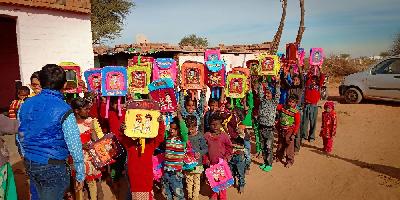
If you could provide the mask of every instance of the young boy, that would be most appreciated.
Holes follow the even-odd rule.
[[[300,114],[296,107],[298,99],[298,96],[294,95],[290,95],[288,99],[286,105],[279,105],[277,109],[279,112],[278,129],[279,133],[279,137],[278,142],[279,144],[277,152],[277,157],[282,160],[284,155],[286,154],[286,162],[285,167],[289,168],[293,165],[294,161],[294,138],[299,128],[300,124]]]
[[[290,87],[289,92],[289,96],[292,95],[297,95],[299,98],[299,100],[297,104],[297,108],[300,114],[300,118],[302,115],[303,111],[303,107],[304,99],[303,101],[304,93],[304,85],[303,81],[302,76],[301,74],[294,74],[293,77],[293,81],[291,86]],[[301,141],[300,133],[298,133],[296,134],[295,143],[295,152],[299,152],[299,151],[301,147]]]
[[[231,160],[232,150],[232,144],[227,133],[224,132],[224,128],[222,126],[222,118],[216,112],[211,118],[210,129],[211,127],[211,132],[207,132],[204,136],[207,142],[208,146],[208,154],[211,166],[219,162],[219,158],[223,159],[227,162]],[[212,192],[210,199],[217,199],[226,200],[227,196],[226,190],[223,190],[218,193]]]
[[[301,132],[301,138],[310,142],[313,142],[315,139],[315,134],[316,124],[318,113],[318,107],[317,105],[320,99],[320,89],[323,84],[324,76],[325,75],[321,74],[320,77],[313,75],[312,76],[308,75],[309,79],[308,77],[305,88],[305,93],[304,112],[302,117]],[[310,128],[308,131],[309,125],[310,123]]]
[[[165,144],[166,149],[165,154],[164,171],[163,182],[165,193],[167,196],[167,200],[173,200],[174,197],[180,200],[184,199],[184,194],[182,178],[183,179],[182,169],[183,167],[183,161],[186,149],[186,143],[188,140],[188,130],[184,121],[178,110],[178,117],[175,117],[170,125],[170,129],[166,137]]]
[[[259,127],[261,139],[262,148],[263,152],[264,164],[260,166],[261,170],[268,172],[272,170],[273,154],[273,148],[275,128],[276,108],[279,103],[280,95],[280,85],[279,80],[276,84],[276,93],[274,97],[272,93],[268,88],[268,87],[261,84],[259,88],[260,105],[259,112],[259,117],[258,119],[259,123]]]
[[[17,113],[21,105],[24,101],[30,94],[30,91],[28,87],[27,86],[23,86],[18,89],[17,96],[18,97],[15,101],[14,99],[10,105],[9,112],[9,118],[12,119],[17,119]]]
[[[200,185],[200,178],[203,171],[204,171],[202,157],[208,153],[208,146],[205,139],[203,134],[203,130],[198,130],[197,125],[197,119],[193,116],[188,116],[186,120],[186,124],[188,124],[189,134],[189,138],[187,148],[187,152],[192,151],[195,155],[198,164],[195,168],[191,170],[187,170],[185,174],[186,176],[186,180],[188,196],[189,199],[197,200],[199,199]]]
[[[205,113],[204,120],[204,126],[205,132],[209,132],[210,130],[210,122],[211,116],[219,110],[219,101],[215,99],[211,98],[210,99],[208,103],[209,107],[209,110]]]

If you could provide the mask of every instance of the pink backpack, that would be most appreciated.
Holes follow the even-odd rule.
[[[224,190],[233,185],[234,181],[232,174],[227,162],[224,160],[220,158],[219,163],[211,166],[205,171],[206,176],[211,187],[214,192],[221,192],[219,191]]]
[[[303,66],[304,66],[305,51],[304,48],[299,48],[297,54],[298,52],[298,59],[300,67]]]
[[[161,179],[163,175],[163,165],[165,158],[164,154],[159,154],[157,155],[152,157],[153,167],[153,180],[160,182]]]
[[[121,116],[122,115],[121,110],[121,98],[127,94],[127,71],[125,67],[121,66],[106,66],[108,67],[103,67],[101,71],[102,83],[101,89],[102,95],[103,96],[107,97],[106,112],[105,118],[108,118],[108,114],[110,99],[111,96],[118,96],[118,104],[119,116]]]
[[[311,48],[310,50],[310,54],[309,61],[310,65],[321,67],[323,63],[325,55],[323,49],[321,48]]]
[[[177,66],[176,62],[174,59],[170,58],[158,58],[154,60],[153,65],[153,81],[162,78],[170,78],[175,82],[176,82]]]
[[[206,73],[205,80],[206,84],[211,90],[211,97],[214,98],[219,98],[220,96],[220,88],[225,86],[225,70],[226,66],[225,62],[221,59],[220,50],[206,50],[204,54],[205,54]]]

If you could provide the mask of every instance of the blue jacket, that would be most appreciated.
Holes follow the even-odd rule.
[[[62,129],[62,124],[65,119],[72,111],[71,107],[64,101],[62,93],[54,90],[43,89],[41,93],[25,101],[22,105],[19,111],[19,117],[20,121],[19,134],[20,145],[24,152],[24,157],[29,160],[47,165],[49,159],[60,160],[65,160],[69,154],[69,151],[66,143],[64,139],[64,133]]]

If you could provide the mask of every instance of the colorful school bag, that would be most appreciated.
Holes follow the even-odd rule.
[[[310,65],[317,66],[321,67],[323,63],[325,55],[323,49],[321,48],[311,48],[310,50],[310,54],[309,61]]]
[[[158,135],[158,131],[159,125],[158,119],[161,114],[159,105],[157,102],[150,100],[134,100],[129,103],[125,117],[126,128],[124,132],[125,135],[132,138],[140,138],[140,143],[142,147],[142,153],[144,153],[145,143],[145,138],[154,138]]]
[[[169,78],[173,80],[174,82],[176,81],[177,67],[176,61],[172,58],[158,58],[154,60],[153,65],[153,81],[162,78]]]
[[[164,165],[163,164],[165,159],[165,155],[163,154],[159,154],[152,157],[153,165],[153,180],[160,182],[163,175],[163,169]]]
[[[247,84],[246,91],[247,93],[250,89],[250,79],[251,73],[249,68],[241,67],[234,67],[233,69],[232,67],[232,72],[245,75],[247,78]]]
[[[193,150],[191,142],[188,139],[186,147],[187,150],[184,156],[183,163],[184,161],[183,170],[185,170],[190,171],[194,169],[198,164],[198,162],[196,158],[194,150]]]
[[[119,142],[117,138],[111,132],[100,139],[90,144],[89,149],[89,153],[92,158],[92,162],[97,169],[99,169],[105,166],[110,164],[115,163],[117,158],[124,153],[125,150]]]
[[[299,66],[304,66],[305,51],[304,48],[299,48],[297,52],[298,52],[298,58]]]
[[[281,67],[280,63],[279,58],[277,55],[273,55],[261,54],[259,57],[259,63],[260,71],[260,75],[267,76],[275,76],[275,77],[279,75],[279,72]]]
[[[229,72],[227,76],[227,81],[225,89],[225,94],[227,97],[234,98],[244,98],[246,94],[247,88],[248,82],[247,84],[247,79],[246,75],[238,73],[233,72]]]
[[[199,62],[191,61],[186,61],[182,64],[181,71],[181,78],[182,76],[181,84],[181,88],[187,90],[201,90],[204,86],[204,64]]]
[[[258,76],[259,74],[259,61],[257,60],[248,60],[247,62],[246,60],[246,65],[249,70],[250,68],[250,72],[251,76]]]
[[[149,92],[148,88],[148,84],[150,84],[151,76],[151,63],[147,63],[143,65],[136,65],[130,66],[127,68],[128,78],[128,83],[129,93],[133,95],[134,94],[148,94]]]
[[[206,176],[209,183],[213,191],[217,193],[228,188],[229,187],[233,185],[234,181],[232,174],[228,165],[226,161],[220,158],[218,164],[212,165],[207,169],[205,171]]]
[[[173,112],[175,111],[177,107],[177,103],[174,86],[174,82],[172,79],[168,78],[163,78],[156,80],[149,84],[148,86],[152,99],[160,104],[160,108],[161,112]]]
[[[128,66],[141,65],[147,65],[149,63],[152,65],[154,61],[154,58],[152,57],[144,56],[138,55],[140,56],[134,56],[133,59],[128,60]]]
[[[125,67],[121,66],[107,66],[102,68],[101,72],[102,82],[101,91],[103,96],[107,97],[106,110],[105,118],[108,118],[108,114],[110,99],[111,96],[118,96],[118,106],[119,116],[122,116],[121,109],[121,98],[127,94],[127,71]]]
[[[291,64],[293,64],[297,63],[298,55],[298,45],[295,43],[288,43],[290,44],[286,44],[286,61]]]
[[[79,83],[81,80],[80,67],[76,64],[72,62],[62,62],[58,65],[60,66],[65,70],[66,74],[67,83],[65,88],[63,90],[64,93],[67,93],[74,94],[82,92],[82,88]]]
[[[99,68],[91,68],[93,69],[89,69],[84,72],[84,75],[86,82],[87,87],[89,92],[101,93],[101,69]]]
[[[205,77],[206,79],[206,84],[211,90],[211,94],[212,98],[219,98],[220,96],[219,92],[219,88],[225,86],[225,71],[226,65],[224,61],[219,58],[221,58],[220,51],[221,50],[206,50],[205,53],[205,58],[206,72],[207,76]]]

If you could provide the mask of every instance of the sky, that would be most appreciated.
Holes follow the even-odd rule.
[[[194,34],[208,39],[210,46],[216,46],[221,43],[228,44],[254,44],[272,40],[280,21],[282,10],[280,0],[134,0],[135,5],[130,15],[126,18],[124,29],[121,33],[121,37],[106,43],[110,45],[135,43],[137,34],[144,34],[150,42],[163,42],[173,44],[177,44],[185,35]],[[377,55],[381,52],[389,49],[396,34],[400,32],[400,0],[305,0],[305,29],[301,46],[307,49],[314,47],[323,47],[327,55],[346,53],[350,54],[354,57]],[[288,0],[288,5],[285,25],[280,45],[280,51],[284,51],[284,44],[294,42],[296,37],[300,19],[299,0]]]

